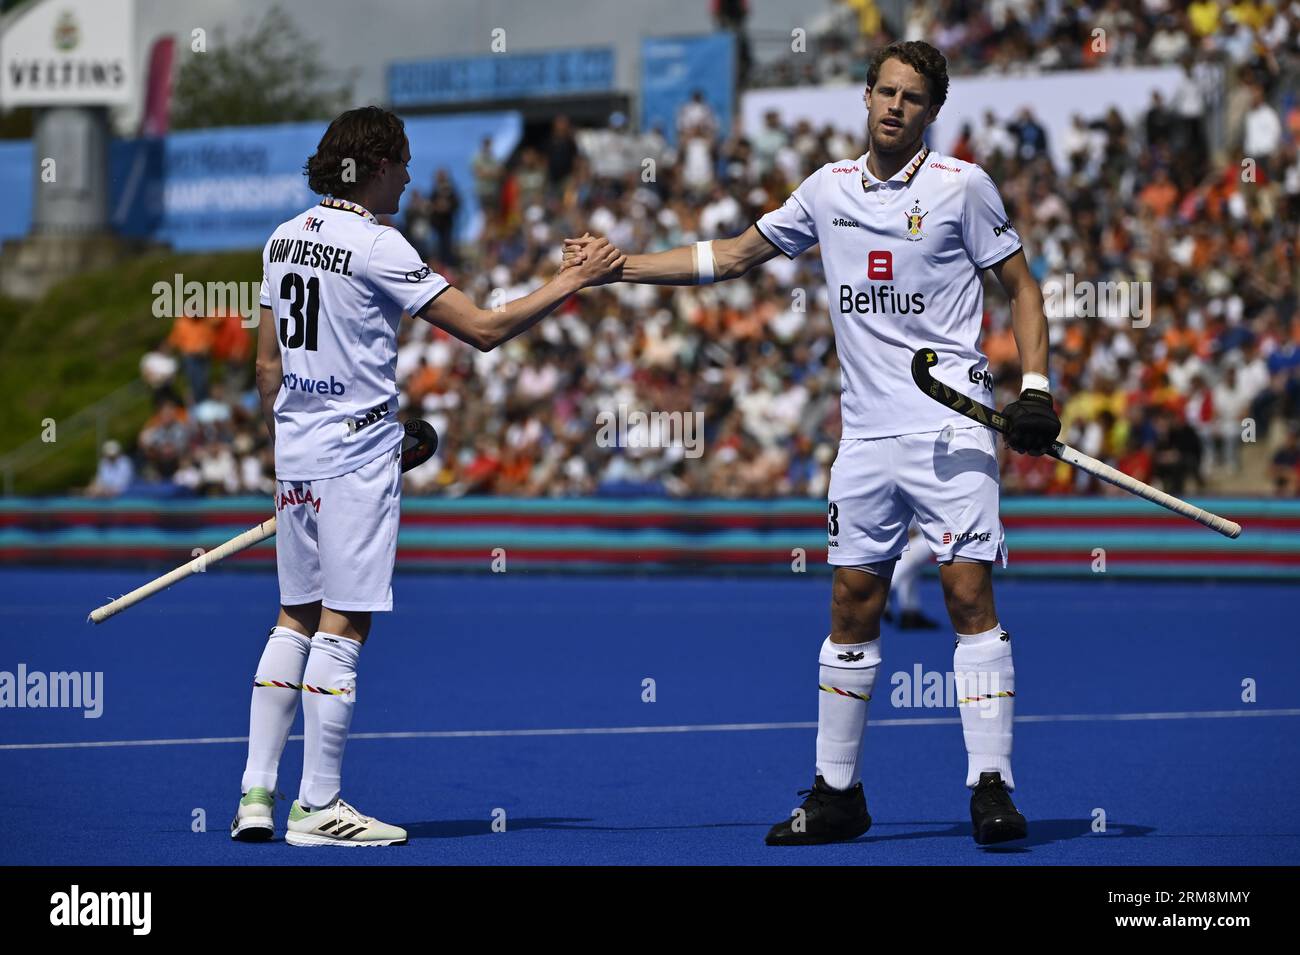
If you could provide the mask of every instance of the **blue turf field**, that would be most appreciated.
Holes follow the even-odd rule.
[[[951,669],[951,635],[884,632],[885,661],[867,734],[865,783],[875,826],[855,844],[772,850],[761,843],[766,829],[794,806],[812,777],[817,650],[826,632],[828,577],[791,580],[500,576],[400,576],[394,584],[398,611],[380,617],[361,662],[357,712],[345,764],[344,796],[358,807],[411,831],[407,847],[351,851],[232,843],[226,832],[243,768],[249,683],[278,599],[273,575],[212,571],[94,628],[83,621],[90,608],[143,582],[152,572],[0,571],[0,671],[104,670],[104,715],[86,720],[78,710],[0,709],[0,805],[6,821],[0,864],[480,863],[1197,864],[1300,864],[1300,656],[1296,641],[1294,584],[999,581],[1000,620],[1014,636],[1017,669],[1016,800],[1032,826],[1027,847],[982,851],[971,841],[961,733],[955,710],[895,708],[881,687],[895,671]],[[282,763],[280,789],[296,795],[302,741],[293,739]],[[16,744],[154,740],[146,745],[20,748]],[[936,580],[922,582],[927,607],[942,616]],[[1258,702],[1241,700],[1245,678],[1257,680]],[[191,832],[194,809],[206,810],[207,832]],[[642,702],[642,679],[656,680],[656,702]],[[1090,831],[1098,807],[1108,816],[1105,834]],[[506,832],[489,829],[497,808],[506,810]]]

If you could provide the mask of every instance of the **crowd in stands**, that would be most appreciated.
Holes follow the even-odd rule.
[[[1147,2],[1139,6],[1106,0],[1086,23],[1108,18],[1134,54],[1185,57],[1185,82],[1168,103],[1157,95],[1137,123],[1112,110],[1075,118],[1066,141],[1067,169],[1053,166],[1042,126],[1032,114],[994,115],[935,148],[981,164],[997,182],[1040,284],[1149,282],[1152,307],[1141,319],[1128,312],[1082,317],[1049,305],[1052,386],[1067,443],[1177,495],[1233,486],[1249,456],[1278,495],[1300,494],[1300,315],[1297,311],[1297,263],[1300,250],[1300,110],[1282,92],[1300,5]],[[406,477],[410,493],[527,495],[648,494],[727,497],[824,496],[839,437],[839,372],[820,259],[811,251],[792,261],[779,257],[742,279],[705,287],[608,286],[576,296],[529,333],[490,353],[479,353],[420,321],[402,320],[397,365],[404,414],[427,417],[443,436],[438,456]],[[455,248],[450,226],[463,202],[446,176],[410,200],[397,224],[448,280],[482,305],[526,295],[558,268],[561,239],[591,231],[629,252],[650,252],[741,232],[823,163],[861,155],[862,146],[836,130],[772,117],[752,137],[722,129],[698,97],[681,110],[674,146],[662,130],[635,131],[617,114],[604,129],[577,129],[559,118],[547,138],[498,163],[486,142],[474,160],[474,194],[486,218],[478,241]],[[168,339],[141,361],[157,405],[134,450],[136,479],[199,494],[266,493],[272,488],[272,460],[249,372],[249,335],[236,318],[180,318]],[[949,0],[915,5],[905,33],[928,38],[948,54],[952,72],[1062,52],[1079,38],[1074,5],[1048,2],[978,4]],[[621,411],[702,413],[705,453],[695,458],[651,429],[632,432],[623,448],[596,441],[598,416]],[[984,339],[999,408],[1015,397],[1020,371],[1007,302],[993,281],[986,282]],[[1056,494],[1112,492],[1064,463],[1002,451],[1005,491]],[[1227,51],[1237,79],[1224,103],[1227,152],[1216,157],[1205,128],[1205,95],[1193,66]],[[1257,39],[1248,58],[1231,52],[1244,22]],[[1293,28],[1279,39],[1278,16]],[[845,58],[866,63],[856,45]]]
[[[789,49],[789,39],[781,38],[787,53],[750,68],[746,77],[749,86],[864,84],[871,51],[895,40],[925,40],[944,52],[951,73],[1030,73],[1050,70],[1108,68],[1118,65],[1175,65],[1187,58],[1220,58],[1237,67],[1262,56],[1276,58],[1289,47],[1293,52],[1300,32],[1300,6],[1292,0],[1061,0],[908,0],[903,21],[892,31],[877,0],[835,0],[823,13],[813,16],[806,45],[811,57]]]

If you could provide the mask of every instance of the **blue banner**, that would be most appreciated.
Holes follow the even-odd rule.
[[[392,63],[388,70],[388,100],[398,108],[416,106],[540,97],[609,91],[614,88],[615,58],[613,48],[588,48],[523,54],[492,54],[474,57]]]
[[[730,132],[735,94],[735,40],[732,33],[722,33],[691,37],[657,37],[643,40],[641,55],[641,128],[646,131],[657,125],[672,144],[677,142],[677,113],[698,89],[715,115],[720,133],[724,137]]]
[[[308,188],[302,166],[315,149],[327,124],[313,122],[272,126],[238,127],[175,133],[163,139],[114,141],[110,154],[110,220],[115,232],[167,242],[184,251],[261,247],[277,225],[319,200]],[[493,156],[504,162],[522,135],[522,120],[518,113],[482,113],[405,119],[412,157],[409,169],[412,181],[404,194],[404,204],[416,190],[429,196],[437,170],[447,169],[461,200],[456,236],[465,241],[477,236],[482,220],[473,186],[471,160],[485,138],[491,141]]]
[[[31,140],[0,142],[0,194],[5,198],[0,205],[0,241],[17,238],[26,235],[30,230],[33,212],[33,182],[36,172],[33,168],[34,148]]]

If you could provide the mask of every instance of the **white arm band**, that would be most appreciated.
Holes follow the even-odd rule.
[[[715,281],[715,265],[712,250],[712,241],[699,241],[695,245],[696,284],[704,285],[711,284]]]
[[[1037,373],[1025,373],[1022,377],[1022,392],[1029,389],[1034,389],[1046,392],[1050,391],[1049,381],[1047,376]]]

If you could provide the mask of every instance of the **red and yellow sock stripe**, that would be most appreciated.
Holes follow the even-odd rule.
[[[335,688],[321,687],[305,684],[297,684],[281,681],[267,680],[253,680],[254,687],[268,687],[283,688],[320,694],[342,696],[351,695],[354,691],[350,688]]]
[[[849,690],[832,686],[819,684],[819,690],[859,700],[868,703],[871,699],[871,695],[865,695]]]
[[[986,700],[998,698],[1013,698],[1015,695],[1014,691],[999,691],[1001,692],[980,695],[958,699],[958,706],[962,705],[980,702]]]

